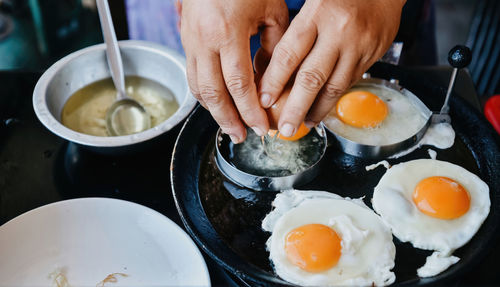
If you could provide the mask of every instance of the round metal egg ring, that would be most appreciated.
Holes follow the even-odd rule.
[[[421,127],[417,133],[408,138],[396,143],[385,145],[371,145],[359,143],[349,139],[336,133],[325,125],[325,127],[336,139],[341,149],[347,154],[363,158],[368,158],[372,159],[377,158],[386,158],[397,153],[405,150],[413,146],[421,140],[431,123],[432,111],[416,96],[408,90],[400,86],[397,80],[393,79],[388,81],[383,79],[375,78],[371,78],[369,74],[365,74],[363,77],[355,86],[372,85],[379,85],[396,91],[407,97],[410,101],[424,116],[426,120],[425,124]]]
[[[222,174],[236,184],[255,190],[262,191],[276,191],[294,188],[304,184],[314,179],[319,172],[327,147],[327,139],[324,125],[322,123],[316,127],[316,131],[320,137],[324,140],[321,154],[318,160],[306,169],[300,172],[286,176],[277,177],[273,177],[254,175],[240,170],[230,163],[223,155],[220,150],[220,146],[223,144],[228,144],[229,140],[228,136],[223,134],[221,129],[218,130],[215,139],[215,161]]]

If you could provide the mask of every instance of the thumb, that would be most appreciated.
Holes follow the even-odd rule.
[[[256,52],[254,56],[253,63],[255,71],[255,75],[254,79],[257,87],[260,82],[260,80],[266,69],[270,61],[271,57],[272,56],[268,54],[261,48],[259,48]]]
[[[267,15],[262,28],[260,42],[264,54],[270,58],[277,43],[278,43],[288,27],[289,23],[289,18],[288,9],[284,1],[273,1],[274,5],[268,9]]]
[[[289,25],[289,17],[287,5],[282,1],[272,1],[277,4],[274,5],[268,14],[263,26],[261,28],[260,40],[261,46],[257,51],[254,57],[254,67],[256,72],[255,83],[258,85],[262,76],[270,61],[274,49],[277,43],[279,42]]]

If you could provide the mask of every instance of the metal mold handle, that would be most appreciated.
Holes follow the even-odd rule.
[[[451,93],[453,89],[457,74],[459,69],[463,68],[470,64],[472,56],[471,51],[468,47],[461,45],[457,45],[450,50],[448,56],[448,61],[451,66],[454,67],[450,80],[447,91],[445,101],[440,111],[440,114],[448,114],[449,110],[449,100]]]

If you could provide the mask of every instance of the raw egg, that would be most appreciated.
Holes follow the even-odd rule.
[[[266,109],[266,111],[270,126],[269,135],[271,137],[275,135],[278,129],[278,123],[281,112],[285,103],[290,93],[292,87],[289,83],[285,88],[282,94],[274,104],[270,108]],[[306,127],[304,123],[301,123],[295,134],[290,137],[286,137],[279,134],[277,137],[284,140],[295,141],[303,137],[309,133],[310,129]]]

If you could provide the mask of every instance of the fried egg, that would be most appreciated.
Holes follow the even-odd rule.
[[[262,223],[262,228],[266,231],[270,231],[271,235],[266,244],[277,275],[289,282],[304,286],[308,286],[387,285],[395,282],[395,274],[390,270],[394,267],[395,249],[390,230],[374,212],[365,205],[361,199],[349,199],[324,191],[310,191],[288,190],[278,194],[273,202],[274,209],[265,217]]]
[[[368,145],[386,145],[396,143],[409,138],[417,133],[426,124],[427,119],[420,109],[411,102],[409,98],[398,91],[380,85],[370,84],[362,84],[351,89],[339,99],[336,106],[323,121],[332,132],[355,142]]]
[[[487,216],[490,208],[489,187],[479,177],[463,168],[454,164],[442,161],[430,159],[419,159],[395,165],[388,169],[375,188],[372,201],[373,208],[391,228],[394,235],[403,242],[410,242],[414,247],[429,250],[436,250],[433,254],[427,258],[426,264],[417,270],[419,277],[427,277],[437,275],[459,260],[459,258],[451,255],[453,251],[467,243],[476,233]]]

